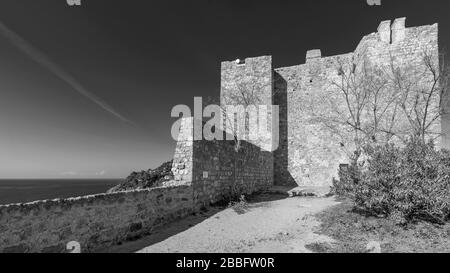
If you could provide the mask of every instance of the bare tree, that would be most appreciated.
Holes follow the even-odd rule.
[[[271,100],[274,95],[271,88],[272,82],[262,81],[260,77],[254,75],[250,76],[243,75],[242,78],[237,79],[228,85],[224,85],[221,93],[220,106],[223,112],[224,126],[226,129],[226,133],[233,135],[235,142],[235,147],[236,151],[240,151],[242,138],[249,139],[250,130],[258,130],[257,122],[250,117],[250,113],[245,111],[250,109],[250,107],[257,107],[261,105],[272,105]],[[240,116],[236,113],[229,112],[228,106],[235,106],[242,107],[244,117]],[[270,92],[270,94],[264,94],[264,90]]]
[[[358,64],[348,60],[338,62],[336,78],[330,80],[327,86],[336,96],[331,96],[327,92],[323,98],[330,112],[325,113],[321,111],[313,111],[314,118],[342,139],[348,145],[343,145],[344,150],[351,158],[358,159],[362,152],[363,147],[367,144],[386,143],[393,141],[404,142],[409,136],[418,137],[424,141],[441,135],[439,123],[440,119],[448,107],[448,92],[450,80],[449,66],[445,63],[442,57],[435,56],[428,50],[424,50],[419,61],[408,63],[391,55],[387,65],[376,65],[365,60]],[[351,147],[347,147],[350,142]]]
[[[423,50],[421,62],[417,64],[410,64],[403,67],[391,60],[390,71],[392,87],[398,94],[397,100],[397,104],[406,120],[408,125],[405,131],[409,135],[418,138],[424,142],[428,139],[434,139],[442,135],[439,125],[439,121],[446,112],[448,101],[448,94],[450,74],[449,67],[445,60],[444,55],[436,56],[427,50]]]
[[[396,102],[396,94],[389,91],[389,82],[384,71],[372,66],[366,61],[358,65],[352,62],[338,61],[337,72],[337,77],[330,80],[326,86],[331,92],[337,95],[331,97],[327,91],[322,99],[330,111],[325,114],[319,111],[313,111],[314,118],[342,139],[343,148],[349,157],[359,157],[364,146],[369,143],[374,143],[382,141],[389,141],[395,135],[392,130],[394,126],[397,110],[395,106]],[[347,147],[350,141],[352,147]]]

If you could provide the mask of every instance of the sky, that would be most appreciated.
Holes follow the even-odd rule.
[[[381,6],[369,6],[366,0],[313,0],[309,1],[265,0],[148,0],[81,0],[81,6],[68,6],[65,0],[0,0],[0,179],[49,178],[124,178],[132,171],[153,168],[172,158],[176,144],[171,135],[171,128],[176,119],[170,117],[171,109],[178,104],[193,105],[193,96],[214,97],[220,94],[220,62],[271,54],[276,68],[304,63],[307,49],[320,48],[324,57],[353,51],[363,36],[376,31],[380,21],[407,16],[407,27],[438,23],[440,28],[440,47],[443,52],[450,44],[450,3],[446,0],[408,0],[381,0]]]

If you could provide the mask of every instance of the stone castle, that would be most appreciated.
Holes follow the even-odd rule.
[[[438,24],[416,27],[405,27],[406,18],[399,18],[392,21],[384,21],[379,24],[378,31],[363,37],[354,51],[346,54],[324,57],[319,49],[311,50],[306,53],[306,63],[290,67],[273,68],[271,56],[249,58],[242,62],[236,61],[222,63],[222,89],[221,93],[222,103],[232,88],[227,88],[239,82],[249,85],[259,84],[258,88],[262,103],[280,105],[279,130],[279,148],[273,152],[274,185],[290,185],[306,187],[326,187],[332,184],[332,179],[337,177],[339,166],[348,162],[348,157],[343,148],[351,149],[351,139],[341,136],[342,132],[330,130],[320,119],[330,114],[333,104],[324,102],[332,99],[337,104],[345,105],[340,87],[331,83],[341,81],[342,67],[352,69],[359,73],[367,63],[375,67],[389,66],[393,61],[408,71],[412,65],[418,74],[413,75],[425,83],[432,76],[428,74],[424,75],[421,68],[425,65],[423,61],[425,52],[431,56],[433,63],[439,67]],[[437,136],[443,133],[440,120],[438,117],[431,126]],[[399,112],[396,118],[395,128],[400,128],[406,122]],[[439,108],[437,99],[433,98],[433,109]]]
[[[348,160],[343,148],[351,149],[349,138],[332,130],[320,118],[328,115],[334,108],[330,101],[340,105],[345,105],[336,87],[330,84],[330,80],[339,80],[347,68],[356,74],[363,70],[364,64],[368,62],[374,65],[388,65],[393,57],[398,62],[420,68],[423,49],[438,57],[438,25],[405,28],[405,17],[393,21],[382,21],[377,32],[364,36],[354,52],[336,56],[322,57],[320,50],[307,51],[306,63],[296,66],[273,69],[271,56],[248,58],[241,62],[222,62],[221,104],[233,103],[237,85],[243,85],[255,90],[259,105],[279,105],[279,123],[269,119],[271,136],[261,135],[258,140],[250,142],[243,141],[237,151],[234,141],[217,141],[193,140],[194,118],[184,118],[179,121],[181,125],[172,166],[175,179],[167,182],[161,187],[142,190],[119,192],[74,198],[39,201],[31,203],[0,206],[0,252],[66,252],[67,242],[75,241],[80,243],[82,252],[98,251],[118,243],[148,234],[155,228],[198,211],[207,206],[225,199],[235,192],[248,194],[267,189],[275,185],[294,187],[327,187],[337,175],[338,168]],[[445,125],[437,118],[432,126],[438,135],[445,131]],[[404,120],[400,118],[395,127],[400,127]],[[421,75],[421,82],[429,80],[427,76]],[[277,149],[262,149],[273,144]],[[279,131],[279,137],[274,137],[274,131]],[[445,136],[440,143],[446,145]]]

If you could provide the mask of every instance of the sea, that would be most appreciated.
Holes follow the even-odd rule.
[[[109,189],[123,181],[120,179],[87,179],[79,180],[65,179],[45,180],[0,180],[0,205],[15,203],[26,203],[41,200],[76,197],[95,194],[104,193]]]

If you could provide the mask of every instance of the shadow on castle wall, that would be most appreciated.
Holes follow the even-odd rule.
[[[241,141],[239,150],[236,149],[236,142],[233,140],[218,140],[212,141],[201,140],[193,142],[192,173],[192,183],[194,195],[194,204],[200,207],[207,206],[221,202],[238,198],[241,194],[248,195],[266,190],[273,186],[273,153],[264,151],[258,146],[246,141]]]
[[[298,186],[295,180],[289,171],[289,161],[288,154],[289,156],[288,121],[288,102],[287,87],[288,85],[286,81],[281,75],[275,72],[273,77],[274,81],[273,95],[274,105],[279,105],[279,145],[277,150],[273,152],[274,160],[274,186],[285,186],[294,188]]]

